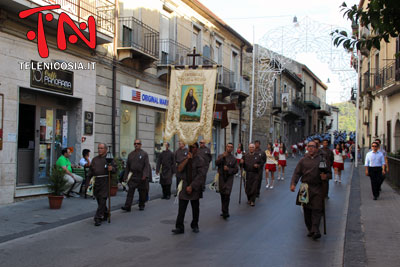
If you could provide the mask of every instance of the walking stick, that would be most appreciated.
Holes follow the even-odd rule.
[[[109,184],[108,189],[108,223],[112,222],[111,221],[111,173],[112,172],[108,171],[108,186]]]
[[[323,201],[323,221],[324,231],[324,235],[326,235],[326,219],[325,204],[325,198]]]
[[[242,176],[242,171],[240,170],[239,169],[240,173],[240,183],[239,198],[239,204],[241,204],[241,197],[242,185],[242,181],[243,177]]]

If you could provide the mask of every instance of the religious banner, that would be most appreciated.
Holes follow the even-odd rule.
[[[216,83],[217,69],[216,67],[205,69],[200,68],[196,69],[185,69],[179,70],[172,68],[170,86],[169,99],[164,140],[171,140],[175,133],[179,136],[179,140],[181,140],[187,144],[192,144],[197,141],[200,135],[202,136],[207,143],[212,141],[212,129],[215,85]]]

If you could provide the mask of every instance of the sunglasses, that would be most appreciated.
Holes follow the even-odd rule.
[[[316,148],[316,146],[314,145],[309,145],[306,147],[311,147]]]
[[[141,145],[141,143],[134,143],[134,145]]]
[[[378,147],[376,145],[372,145],[372,147]]]

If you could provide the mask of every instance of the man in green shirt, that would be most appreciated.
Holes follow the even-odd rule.
[[[81,185],[83,180],[83,178],[73,173],[72,172],[71,162],[70,162],[69,158],[71,154],[71,152],[69,148],[64,148],[62,151],[62,155],[60,156],[56,162],[56,166],[57,166],[63,169],[66,173],[64,177],[64,178],[67,182],[67,188],[64,192],[64,194],[68,197],[72,196],[73,197],[80,197],[80,193],[79,195]]]

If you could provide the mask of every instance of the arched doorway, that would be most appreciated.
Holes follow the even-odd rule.
[[[394,138],[395,150],[394,152],[396,152],[400,150],[400,120],[397,120],[395,126]]]

